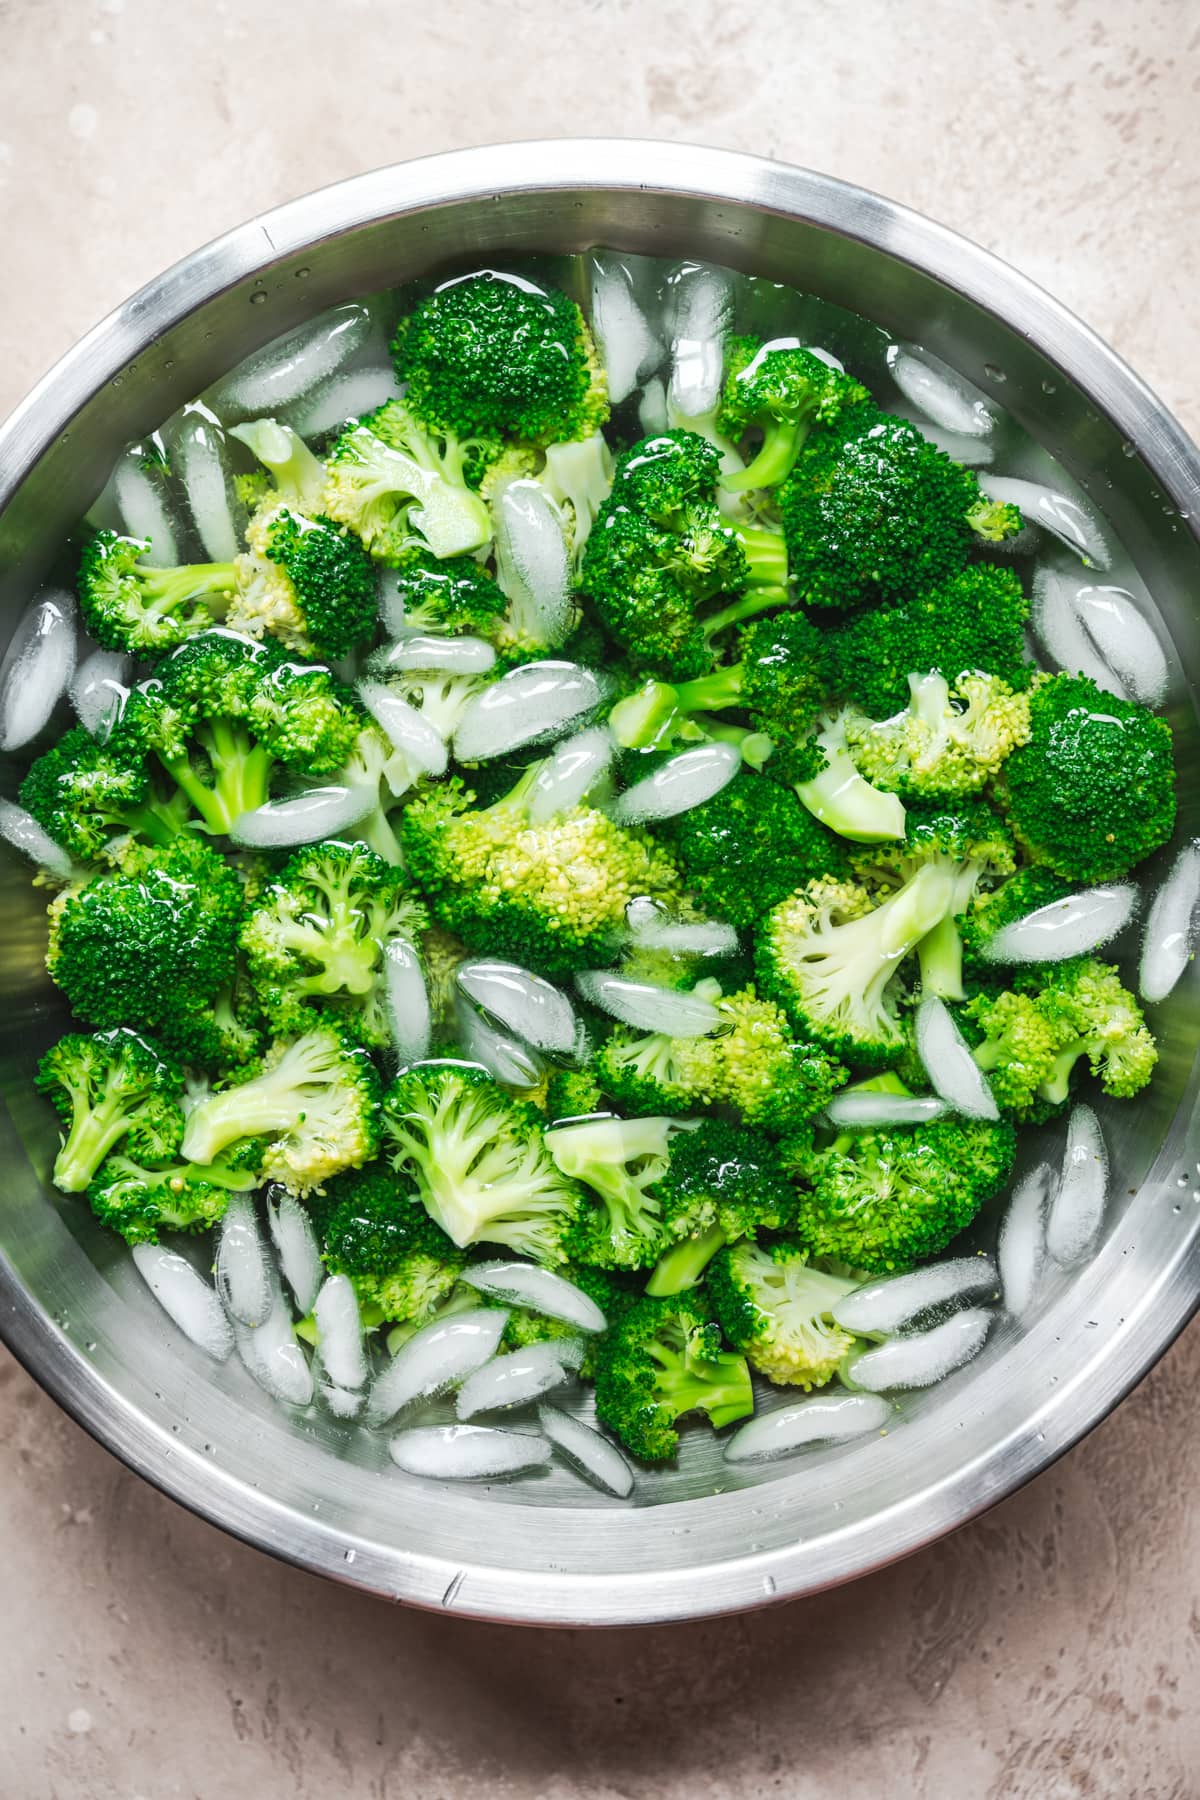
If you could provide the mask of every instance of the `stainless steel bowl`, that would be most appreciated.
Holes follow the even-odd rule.
[[[1098,1421],[1160,1357],[1200,1299],[1200,1134],[1194,1121],[1199,983],[1190,976],[1155,1019],[1164,1051],[1160,1077],[1144,1099],[1108,1117],[1118,1196],[1104,1246],[1094,1263],[1060,1289],[1025,1333],[1001,1326],[978,1363],[904,1407],[902,1423],[885,1439],[806,1456],[759,1476],[730,1475],[710,1434],[695,1434],[678,1473],[645,1486],[645,1505],[608,1506],[562,1476],[510,1488],[451,1490],[400,1477],[378,1447],[327,1419],[294,1422],[277,1412],[236,1364],[217,1371],[165,1323],[117,1247],[76,1203],[47,1196],[54,1133],[28,1089],[32,1051],[57,1028],[56,1004],[41,969],[43,914],[24,872],[5,856],[0,867],[0,1061],[5,1194],[0,1213],[0,1331],[30,1371],[102,1443],[173,1497],[264,1550],[391,1598],[509,1621],[585,1624],[645,1622],[740,1610],[844,1581],[938,1538],[1036,1474]],[[740,156],[654,143],[589,141],[478,149],[379,171],[288,204],[198,251],[132,298],[67,354],[0,432],[0,598],[6,634],[64,532],[92,502],[119,445],[151,428],[235,361],[318,308],[440,266],[599,245],[721,262],[818,293],[926,344],[998,399],[1100,499],[1160,606],[1184,669],[1171,711],[1184,771],[1200,769],[1197,727],[1200,457],[1162,405],[1099,339],[1044,293],[982,250],[890,202],[818,175]],[[1180,836],[1200,831],[1198,784],[1184,777]]]

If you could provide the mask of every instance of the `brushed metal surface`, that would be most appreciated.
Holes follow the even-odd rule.
[[[119,1457],[187,1505],[263,1549],[376,1592],[427,1606],[522,1622],[601,1624],[692,1617],[753,1606],[844,1581],[938,1537],[1035,1474],[1094,1424],[1160,1355],[1200,1299],[1200,1148],[1194,1116],[1199,985],[1194,970],[1155,1019],[1164,1052],[1160,1078],[1142,1103],[1106,1111],[1117,1195],[1103,1249],[1088,1270],[1058,1287],[1026,1332],[1001,1326],[979,1362],[930,1394],[910,1398],[887,1438],[807,1457],[757,1478],[727,1473],[714,1438],[692,1434],[677,1472],[646,1480],[635,1508],[604,1504],[564,1476],[465,1492],[407,1480],[388,1467],[383,1446],[327,1420],[286,1420],[236,1366],[215,1370],[162,1321],[123,1253],[74,1202],[45,1197],[55,1132],[27,1087],[31,1055],[60,1028],[61,1015],[40,966],[45,925],[23,869],[0,865],[0,1071],[5,1200],[0,1212],[0,1333],[46,1388]],[[130,300],[71,350],[0,431],[0,611],[6,633],[63,534],[94,499],[119,444],[153,426],[230,364],[325,304],[396,283],[435,266],[603,245],[717,261],[818,293],[931,347],[1000,400],[1098,497],[1155,598],[1179,653],[1169,709],[1185,771],[1198,766],[1196,593],[1200,591],[1200,457],[1165,409],[1105,345],[1047,295],[983,251],[913,213],[822,176],[741,156],[663,144],[591,141],[467,151],[379,171],[281,207],[194,254]],[[1184,780],[1179,836],[1200,833],[1200,798]]]

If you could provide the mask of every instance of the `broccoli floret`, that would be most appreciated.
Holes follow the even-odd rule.
[[[184,833],[163,849],[126,842],[118,854],[118,867],[60,893],[50,905],[47,968],[80,1018],[93,1025],[110,1028],[125,1025],[152,1030],[175,1054],[186,1055],[195,1020],[206,1018],[218,993],[233,984],[237,941],[242,911],[242,887],[235,871],[206,843]]]
[[[983,674],[963,674],[952,687],[941,674],[910,675],[911,700],[906,710],[879,723],[851,707],[842,716],[848,747],[858,769],[870,783],[908,798],[963,795],[978,792],[1000,769],[1005,759],[1030,737],[1029,694],[1015,691],[999,677]]]
[[[604,371],[588,328],[578,307],[561,291],[541,289],[528,280],[491,270],[446,281],[400,324],[391,347],[398,376],[407,383],[406,402],[430,428],[462,438],[516,438],[543,445],[589,437],[607,421],[608,406]]]
[[[905,420],[880,413],[869,405],[852,408],[839,427],[812,436],[778,494],[789,564],[798,599],[810,605],[840,608],[908,600],[952,578],[963,567],[976,533],[994,543],[1015,534],[1023,524],[1017,507],[998,507],[983,497],[975,474],[949,458]]]
[[[1067,1102],[1073,1071],[1085,1059],[1107,1095],[1128,1099],[1147,1085],[1158,1060],[1157,1048],[1136,999],[1122,984],[1118,969],[1088,956],[1017,975],[1014,990],[978,993],[965,1005],[964,1012],[984,1034],[974,1058],[987,1073],[998,1104],[1015,1118],[1036,1120]]]
[[[290,662],[282,650],[231,632],[211,631],[188,641],[159,664],[153,679],[134,691],[107,748],[114,753],[152,753],[189,803],[203,831],[226,834],[237,819],[267,801],[276,765],[313,780],[337,773],[349,755],[362,721],[353,703],[324,666]]]
[[[826,720],[811,743],[824,760],[824,766],[796,783],[796,792],[803,805],[830,830],[855,842],[876,842],[901,838],[904,834],[905,809],[898,797],[873,786],[860,773],[850,753],[843,718]],[[794,777],[794,764],[789,761],[780,767],[784,780]]]
[[[705,1105],[729,1105],[745,1122],[784,1131],[820,1110],[845,1077],[845,1071],[813,1043],[796,1039],[783,1010],[750,987],[716,1001],[722,1022],[709,1036],[690,1038],[638,1033],[622,1026],[615,1029],[597,1054],[594,1071],[604,1091],[633,1111],[682,1115]]]
[[[348,426],[335,441],[327,460],[327,479],[321,495],[322,512],[356,534],[375,558],[390,564],[414,547],[444,559],[481,549],[491,541],[492,530],[487,505],[467,482],[471,446],[452,435],[427,431],[404,401],[394,400],[360,422]]]
[[[934,862],[919,869],[903,887],[878,905],[863,886],[833,881],[810,881],[767,914],[757,947],[756,966],[760,987],[786,1009],[797,1029],[849,1064],[881,1069],[898,1059],[905,1042],[896,1004],[897,976],[904,959],[953,907],[954,875]]]
[[[931,1123],[839,1137],[830,1148],[810,1159],[812,1191],[802,1191],[793,1234],[813,1256],[831,1259],[866,1274],[883,1275],[907,1270],[941,1252],[1008,1182],[1015,1154],[1015,1133],[1011,1124],[963,1120],[940,1120]]]
[[[379,1080],[369,1055],[331,1023],[319,1022],[294,1039],[276,1041],[260,1060],[237,1074],[231,1082],[200,1100],[189,1113],[182,1144],[182,1155],[191,1162],[208,1163],[236,1147],[248,1155],[253,1145],[260,1149],[259,1167],[263,1180],[273,1180],[302,1196],[345,1168],[357,1168],[375,1156],[379,1142]]]
[[[664,832],[673,849],[687,887],[711,914],[740,928],[748,927],[805,880],[823,877],[842,878],[848,869],[843,843],[802,806],[791,790],[744,769],[716,795],[668,822]]]
[[[709,1116],[696,1127],[679,1133],[671,1144],[670,1165],[655,1191],[662,1209],[662,1228],[667,1244],[645,1290],[654,1297],[673,1294],[695,1286],[713,1257],[723,1245],[788,1227],[798,1204],[772,1139],[758,1130]]]
[[[955,685],[964,673],[982,672],[998,676],[1016,690],[1027,686],[1035,671],[1026,658],[1024,630],[1031,608],[1017,576],[1010,570],[980,563],[966,568],[939,587],[921,592],[901,605],[874,608],[863,612],[825,635],[826,664],[830,686],[872,718],[883,720],[903,710],[910,701],[909,676],[939,673]]]
[[[328,841],[296,851],[263,894],[242,927],[241,941],[261,1007],[274,1033],[284,1036],[302,1032],[312,1020],[314,1007],[331,1011],[372,1047],[389,1042],[385,987],[384,953],[388,940],[398,934],[417,944],[428,923],[427,911],[413,895],[405,875],[362,845]]]
[[[183,793],[167,794],[164,783],[155,784],[138,744],[126,738],[100,746],[82,726],[75,726],[32,764],[20,786],[19,801],[58,844],[76,858],[92,861],[102,856],[112,840],[129,834],[152,845],[168,845],[188,822],[190,808]]]
[[[54,1183],[65,1192],[85,1191],[104,1159],[122,1143],[133,1157],[151,1163],[168,1161],[178,1150],[184,1129],[182,1073],[155,1044],[126,1028],[94,1034],[67,1034],[48,1050],[39,1063],[34,1083],[51,1101],[68,1130],[54,1166]]]
[[[858,1285],[856,1281],[818,1269],[811,1265],[806,1247],[783,1239],[767,1247],[744,1241],[720,1252],[709,1269],[708,1283],[710,1298],[727,1342],[745,1354],[753,1367],[776,1383],[798,1386],[807,1391],[828,1383],[857,1339],[834,1322],[831,1310]]]
[[[384,1098],[384,1127],[388,1155],[397,1170],[412,1178],[430,1215],[460,1248],[479,1242],[499,1243],[547,1265],[565,1261],[579,1206],[579,1189],[557,1169],[546,1148],[540,1113],[531,1105],[513,1100],[490,1076],[472,1064],[446,1062],[422,1064],[401,1074]]]
[[[1076,890],[1043,865],[1035,864],[1018,870],[998,886],[973,896],[971,903],[955,921],[961,936],[964,975],[975,981],[997,977],[998,965],[987,956],[987,946],[1000,931],[1038,909],[1066,899]]]
[[[597,1417],[639,1458],[652,1464],[672,1460],[679,1443],[678,1420],[701,1411],[718,1430],[753,1412],[753,1393],[746,1359],[723,1349],[719,1329],[695,1294],[682,1294],[668,1298],[639,1300],[617,1318],[599,1344],[594,1361]]]
[[[160,567],[146,563],[151,543],[103,529],[86,545],[80,561],[78,592],[82,616],[90,633],[104,648],[154,655],[223,620],[238,583],[233,562]]]
[[[545,1115],[552,1124],[563,1124],[608,1113],[610,1109],[592,1072],[586,1069],[551,1069],[548,1076],[543,1105]]]
[[[448,744],[470,702],[492,682],[496,672],[465,673],[442,669],[389,672],[386,682],[390,689],[418,712],[421,716]]]
[[[362,1305],[378,1310],[381,1320],[398,1321],[422,1318],[450,1294],[467,1259],[429,1215],[415,1190],[381,1162],[360,1170],[347,1170],[326,1184],[323,1200],[324,1259],[331,1270],[351,1277]]]
[[[588,1190],[577,1231],[573,1254],[582,1262],[612,1269],[638,1269],[654,1263],[662,1244],[661,1210],[653,1186],[667,1170],[674,1121],[662,1116],[631,1119],[596,1119],[552,1129],[545,1134],[546,1147],[561,1173]]]
[[[259,1183],[256,1172],[226,1161],[207,1166],[176,1162],[161,1168],[150,1168],[121,1153],[109,1154],[87,1188],[87,1198],[95,1216],[130,1243],[157,1242],[160,1232],[202,1232],[216,1225],[224,1215],[232,1192],[250,1192]]]
[[[1123,875],[1169,840],[1174,827],[1176,808],[1171,726],[1144,707],[1103,692],[1087,677],[1061,674],[1036,681],[1030,696],[1030,737],[1008,760],[1002,771],[1000,797],[1016,832],[1034,856],[1064,878],[1088,883],[1108,881]]]
[[[492,574],[471,556],[455,556],[440,560],[427,549],[414,546],[401,554],[394,564],[394,589],[402,604],[405,630],[438,635],[474,634],[487,638],[495,634],[506,611],[506,598]]]
[[[713,665],[710,637],[732,620],[728,614],[714,615],[707,626],[698,609],[719,594],[740,595],[749,586],[771,590],[772,604],[780,604],[787,577],[786,555],[780,534],[756,529],[737,530],[724,519],[715,503],[720,454],[695,432],[675,431],[641,441],[623,454],[616,466],[611,493],[601,508],[585,549],[580,581],[607,631],[625,650],[634,666],[678,682],[702,675]]]
[[[970,797],[960,801],[918,802],[908,809],[905,840],[897,844],[865,847],[850,857],[860,880],[881,883],[885,889],[903,887],[921,868],[934,867],[946,874],[952,885],[949,905],[944,915],[916,947],[923,991],[948,1000],[963,1000],[963,952],[956,916],[966,912],[979,888],[1013,874],[1014,848],[1011,832],[1001,818],[983,801]]]
[[[454,779],[418,796],[405,810],[401,837],[409,868],[425,894],[435,919],[474,949],[489,952],[552,976],[589,966],[602,966],[620,939],[627,902],[638,895],[672,897],[677,889],[677,874],[669,856],[644,833],[616,825],[606,815],[585,804],[536,824],[529,817],[529,805],[540,764],[533,764],[505,798],[482,810],[470,809],[471,793]]]
[[[716,418],[718,430],[740,448],[748,433],[762,432],[762,443],[745,468],[722,476],[722,485],[733,491],[778,485],[789,474],[812,427],[836,423],[849,408],[869,403],[869,394],[862,385],[801,346],[796,338],[783,338],[764,343],[754,337],[732,337],[726,345],[726,378]]]
[[[289,650],[304,656],[343,657],[373,637],[377,624],[377,574],[363,545],[341,525],[319,514],[311,516],[290,510],[273,496],[251,521],[247,534],[248,552],[237,559],[239,590],[228,611],[228,625],[256,637],[266,630]]]

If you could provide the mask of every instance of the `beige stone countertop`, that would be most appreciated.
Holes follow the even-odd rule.
[[[1200,1335],[1193,1329],[1107,1423],[1039,1480],[951,1539],[871,1579],[822,1597],[736,1620],[606,1634],[518,1632],[395,1609],[281,1566],[225,1537],[138,1481],[88,1439],[0,1351],[0,1509],[6,1550],[0,1629],[0,1800],[491,1800],[752,1800],[756,1796],[1182,1800],[1200,1793],[1200,1436],[1195,1427]],[[0,413],[96,318],[175,258],[259,209],[348,174],[424,152],[519,137],[618,133],[711,143],[811,165],[892,195],[975,237],[1047,286],[1117,346],[1195,432],[1200,422],[1200,162],[1200,11],[1195,0],[689,0],[449,0],[424,6],[407,1],[0,0]]]

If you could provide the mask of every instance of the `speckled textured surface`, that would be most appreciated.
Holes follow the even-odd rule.
[[[1194,1330],[1104,1427],[1031,1487],[942,1545],[853,1588],[740,1621],[605,1635],[519,1633],[397,1611],[277,1565],[219,1535],[129,1476],[63,1417],[10,1360],[0,1360],[0,1503],[7,1548],[0,1650],[0,1800],[287,1800],[534,1796],[557,1800],[837,1795],[838,1799],[1103,1796],[1182,1800],[1200,1792],[1200,1530],[1192,1503],[1200,1475],[1194,1423],[1200,1337]],[[0,411],[100,314],[179,254],[265,205],[385,161],[469,143],[533,135],[630,133],[709,142],[807,163],[887,192],[977,237],[1047,285],[1119,347],[1195,431],[1200,423],[1196,129],[1200,15],[1189,3],[962,0],[642,4],[634,0],[461,0],[442,8],[374,3],[260,5],[0,0],[0,228],[5,246]]]

